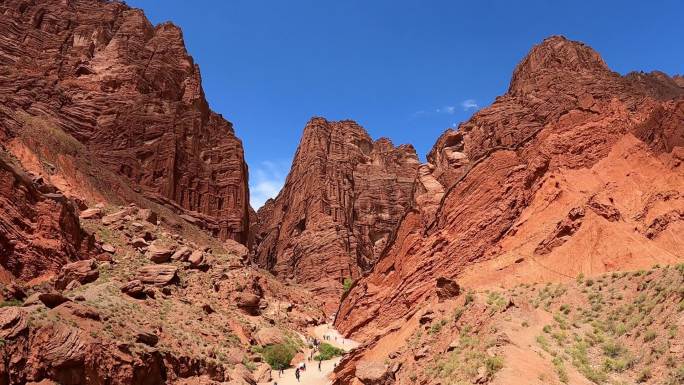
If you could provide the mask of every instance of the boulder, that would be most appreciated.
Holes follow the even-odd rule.
[[[382,362],[372,361],[361,361],[357,363],[355,375],[364,385],[388,385],[394,382],[393,375],[388,366]]]
[[[254,378],[257,383],[270,383],[272,380],[272,371],[270,365],[264,363],[260,363],[252,373]]]
[[[141,238],[134,238],[128,243],[132,246],[138,248],[144,248],[149,246],[148,242],[145,239]]]
[[[134,298],[140,299],[145,297],[145,287],[141,280],[136,279],[129,282],[120,287],[121,292],[130,296]]]
[[[226,355],[226,360],[228,364],[234,365],[240,363],[242,363],[245,357],[244,355],[244,351],[240,349],[236,348],[229,348]]]
[[[240,363],[240,364],[235,365],[233,369],[228,373],[229,376],[232,381],[230,382],[236,381],[236,384],[249,385],[256,385],[256,381],[252,373],[245,365]]]
[[[182,246],[176,250],[171,257],[171,260],[178,261],[186,261],[193,251],[189,247],[185,246]]]
[[[117,212],[107,215],[103,216],[101,221],[103,225],[108,226],[120,221],[124,220],[125,217],[129,214],[129,210],[128,209],[124,209]]]
[[[63,305],[70,313],[79,318],[88,319],[96,321],[100,321],[101,318],[99,313],[94,309],[88,306],[74,302],[68,302]]]
[[[55,288],[62,291],[72,281],[77,281],[81,284],[86,284],[95,281],[99,277],[99,273],[97,263],[95,259],[89,259],[70,263],[63,266],[55,282]]]
[[[104,251],[111,254],[115,253],[116,250],[114,246],[109,243],[104,243],[101,247],[103,251]]]
[[[42,293],[38,292],[33,294],[26,299],[23,305],[26,306],[30,306],[42,303],[49,308],[53,308],[70,301],[67,297],[57,292],[52,292]]]
[[[146,265],[141,268],[138,273],[138,279],[144,284],[150,284],[158,286],[163,286],[175,283],[178,281],[177,271],[177,267],[169,264],[159,264],[155,265]]]
[[[254,294],[246,292],[241,292],[236,294],[234,299],[237,307],[241,309],[249,314],[254,315],[258,315],[259,313],[260,298]]]
[[[154,224],[156,225],[158,220],[158,216],[156,212],[155,212],[150,209],[139,209],[137,214],[138,218],[149,223]]]
[[[457,282],[451,279],[443,277],[438,277],[436,281],[436,292],[440,302],[445,300],[451,298],[457,297],[460,293],[460,287]]]
[[[249,250],[246,246],[235,241],[230,239],[224,241],[223,247],[229,254],[233,254],[241,260],[245,259],[248,256]]]
[[[264,328],[261,328],[258,332],[254,334],[254,338],[257,344],[264,346],[267,345],[277,344],[285,342],[285,337],[283,333],[280,329],[273,327],[268,327]]]
[[[132,222],[130,225],[131,229],[136,232],[140,232],[144,230],[145,226],[141,223],[137,222]]]
[[[91,208],[80,212],[79,217],[81,219],[98,219],[102,217],[102,210],[98,208]]]
[[[190,267],[193,268],[200,269],[206,266],[206,258],[204,252],[200,251],[201,250],[196,250],[189,256],[187,261],[190,263]]]
[[[65,289],[67,291],[72,291],[80,287],[81,285],[78,281],[74,280],[72,280],[72,281],[68,283]]]
[[[28,317],[25,310],[14,306],[0,308],[0,339],[5,340],[11,339],[28,332]]]
[[[171,245],[167,245],[160,242],[153,242],[147,250],[146,255],[152,262],[159,263],[164,263],[169,261],[171,257],[175,250],[175,246]]]
[[[154,347],[158,343],[159,339],[159,337],[151,331],[147,330],[140,330],[138,331],[137,331],[135,336],[136,338],[136,342],[142,343],[146,345]]]
[[[26,294],[23,288],[19,285],[15,283],[11,283],[5,288],[6,296],[9,298],[18,300],[22,300],[26,298]]]

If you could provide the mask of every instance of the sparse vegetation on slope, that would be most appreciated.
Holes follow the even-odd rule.
[[[387,367],[400,367],[395,376],[417,384],[451,383],[456,384],[492,382],[498,384],[506,384],[521,378],[537,379],[544,384],[552,383],[575,384],[582,379],[601,385],[638,383],[679,384],[684,376],[682,336],[678,321],[684,312],[679,306],[684,296],[684,265],[658,267],[638,272],[619,272],[579,279],[568,283],[526,284],[507,289],[476,291],[468,291],[453,301],[438,305],[415,316],[420,325],[406,341],[405,346],[389,353]]]

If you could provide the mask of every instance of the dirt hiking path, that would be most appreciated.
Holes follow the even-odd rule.
[[[331,383],[329,377],[332,372],[341,359],[341,357],[335,357],[333,359],[321,362],[321,370],[318,369],[318,362],[313,360],[309,361],[305,359],[306,370],[300,372],[300,379],[298,382],[295,376],[295,368],[287,369],[281,372],[276,371],[272,371],[272,381],[260,384],[283,385],[326,385]],[[316,338],[321,342],[325,342],[342,349],[348,351],[360,345],[355,341],[342,337],[338,331],[332,328],[330,324],[324,324],[308,330],[310,336]],[[304,357],[310,357],[311,353],[311,349],[305,349],[304,353]],[[326,336],[330,337],[328,339],[324,338]]]

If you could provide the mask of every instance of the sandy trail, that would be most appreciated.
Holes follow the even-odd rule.
[[[305,361],[307,370],[300,372],[300,381],[297,381],[295,374],[295,368],[287,369],[281,372],[275,371],[272,372],[272,381],[261,384],[294,385],[326,385],[332,383],[329,377],[342,357],[337,357],[330,360],[321,362],[321,369],[319,370],[317,361]],[[324,324],[308,330],[310,336],[319,340],[348,351],[358,346],[357,342],[343,337],[333,328],[328,324]],[[309,357],[311,352],[308,348],[304,352],[304,357]],[[330,336],[329,340],[324,339],[325,335]]]
[[[336,329],[332,328],[330,324],[323,324],[316,327],[308,331],[312,336],[323,342],[325,342],[342,349],[348,351],[352,349],[357,347],[359,343],[350,339],[344,338]],[[330,338],[326,340],[324,337],[326,336]]]

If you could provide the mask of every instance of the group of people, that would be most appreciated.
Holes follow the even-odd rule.
[[[311,337],[307,337],[307,342],[312,348],[308,357],[307,358],[307,362],[313,361],[316,354],[320,351],[320,347],[321,341],[316,338]],[[302,371],[303,372],[307,370],[306,362],[302,362],[297,365],[294,372],[297,382],[301,382]],[[336,342],[338,337],[336,336],[325,334],[323,337],[324,340],[332,341],[333,337]],[[319,373],[322,369],[322,362],[319,358],[318,363],[318,367]],[[284,374],[282,368],[279,372],[280,375]],[[279,385],[275,381],[273,385]],[[336,366],[336,363],[333,365]],[[344,338],[342,341],[344,342]]]
[[[337,341],[337,336],[335,335],[336,336],[327,335],[327,334],[323,336],[325,340],[332,341],[334,336],[334,340]],[[344,343],[344,340],[343,341]]]

